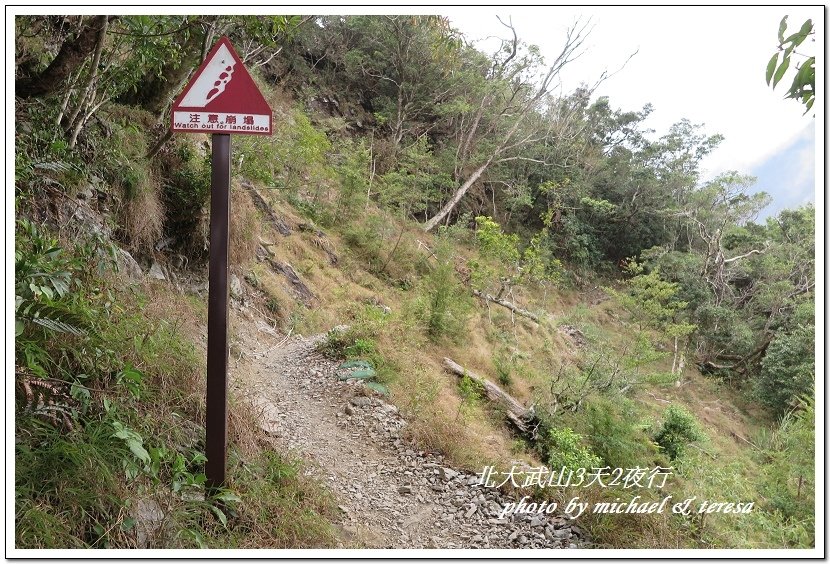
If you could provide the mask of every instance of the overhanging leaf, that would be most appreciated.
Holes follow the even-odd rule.
[[[145,464],[150,464],[151,460],[149,453],[145,450],[142,444],[139,440],[133,439],[128,439],[126,443],[131,452],[140,460]]]
[[[789,36],[783,40],[782,44],[790,43],[790,50],[802,44],[804,40],[808,37],[813,28],[812,21],[808,19],[804,23],[799,31]]]
[[[773,88],[775,88],[788,69],[790,62],[790,57],[785,57],[781,64],[778,68],[774,75],[773,82]]]
[[[799,69],[788,92],[787,98],[797,98],[802,97],[805,91],[812,95],[814,94],[815,73],[814,64],[814,57],[806,61]]]
[[[215,514],[223,526],[227,527],[227,518],[224,512],[217,507],[212,505],[210,507],[211,511]]]
[[[767,85],[769,85],[776,68],[778,60],[779,53],[776,52],[772,57],[769,62],[767,66],[766,73],[766,81]]]
[[[778,35],[779,43],[783,43],[784,39],[784,35],[783,35],[786,30],[787,26],[787,20],[788,16],[785,15],[780,22],[778,31]]]
[[[813,28],[813,24],[811,19],[807,19],[802,25],[797,35],[801,38],[800,43],[810,34]]]
[[[81,336],[85,334],[84,330],[82,329],[61,321],[45,318],[35,318],[31,320],[37,324],[56,332],[73,334],[76,335]]]

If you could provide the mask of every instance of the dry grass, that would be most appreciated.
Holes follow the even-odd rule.
[[[154,416],[162,420],[174,412],[195,422],[203,421],[205,405],[205,385],[206,317],[194,301],[186,300],[167,285],[147,282],[142,289],[146,297],[140,302],[127,304],[133,313],[158,322],[153,325],[155,332],[144,336],[141,348],[136,351],[135,366],[144,372],[150,388],[164,392],[155,394],[146,407]]]
[[[417,239],[432,247],[435,239],[412,226],[406,227],[399,246],[384,273],[371,273],[359,256],[352,256],[336,228],[328,232],[325,239],[341,260],[333,267],[312,233],[296,230],[287,238],[266,229],[263,236],[276,243],[271,248],[279,259],[291,263],[320,302],[312,313],[296,303],[285,289],[285,281],[263,264],[255,267],[264,292],[277,297],[295,321],[303,316],[316,333],[342,323],[361,323],[361,312],[368,303],[382,303],[393,311],[372,337],[392,376],[388,382],[393,399],[409,422],[408,433],[423,449],[442,452],[450,463],[476,473],[487,464],[506,469],[519,457],[536,466],[542,463],[534,452],[517,452],[517,444],[496,410],[484,402],[471,406],[461,397],[457,378],[444,372],[440,363],[444,355],[499,384],[494,362],[495,354],[514,354],[515,360],[507,390],[525,404],[545,400],[551,373],[561,362],[574,363],[599,345],[621,354],[632,341],[636,328],[627,314],[599,288],[584,289],[542,288],[525,289],[517,300],[531,308],[545,308],[553,315],[550,323],[536,324],[495,304],[479,304],[460,343],[432,343],[407,317],[407,308],[417,291],[396,286],[396,281],[413,272],[411,265],[429,254],[418,246]],[[653,400],[649,394],[683,405],[696,415],[713,441],[703,447],[721,457],[746,457],[746,446],[728,435],[733,432],[748,438],[757,422],[756,414],[741,403],[738,397],[688,368],[681,387],[653,385],[637,387],[631,392],[642,417],[658,420],[667,404]],[[689,524],[668,515],[588,515],[581,523],[596,538],[616,547],[662,548],[696,546]],[[579,489],[544,493],[561,498],[579,496],[585,501],[602,501],[613,492],[596,489]],[[557,328],[559,323],[568,323],[584,330],[591,343],[583,350]],[[397,223],[387,227],[380,254],[385,258],[400,233]],[[294,226],[304,221],[289,206],[274,202],[277,212]],[[670,357],[643,368],[649,371],[668,371]],[[457,260],[464,264],[475,252],[461,248]],[[677,483],[678,491],[694,491],[695,484]]]
[[[231,389],[229,393],[228,428],[229,455],[228,470],[229,487],[243,499],[236,504],[227,529],[219,527],[213,519],[208,519],[194,528],[201,529],[209,546],[217,548],[322,548],[335,546],[337,538],[331,523],[336,517],[337,510],[333,499],[323,485],[305,475],[300,462],[281,456],[268,437],[261,432],[254,408]],[[172,413],[177,412],[185,416],[163,426],[170,434],[160,433],[153,439],[167,444],[182,444],[182,430],[194,433],[199,441],[203,435],[204,403],[206,387],[204,364],[205,352],[205,321],[203,308],[160,284],[148,284],[144,313],[149,318],[176,320],[175,333],[189,338],[196,356],[189,358],[175,358],[177,350],[161,351],[156,362],[171,367],[167,372],[152,371],[152,388],[166,390],[165,394],[146,405],[146,416],[156,421],[169,420]],[[175,503],[170,518],[174,528],[193,529],[193,509]],[[180,539],[162,539],[165,547],[188,546]],[[233,323],[244,321],[233,315]]]
[[[232,271],[243,272],[248,264],[254,260],[262,231],[262,219],[248,192],[240,187],[234,186],[231,191],[230,221],[229,261]]]
[[[137,195],[126,202],[123,214],[123,225],[132,249],[141,252],[149,252],[157,241],[161,238],[165,215],[165,208],[160,198],[158,185],[153,182],[144,187]]]
[[[300,306],[289,293],[284,281],[266,264],[259,263],[252,266],[250,271],[257,282],[257,287],[262,293],[262,298],[259,302],[259,309],[267,316],[276,321],[281,328],[285,329],[289,327],[292,315]]]
[[[238,456],[244,460],[248,460],[260,454],[264,449],[274,447],[266,441],[258,422],[258,417],[250,402],[237,397],[234,391],[230,389],[228,405],[228,444],[232,444]]]

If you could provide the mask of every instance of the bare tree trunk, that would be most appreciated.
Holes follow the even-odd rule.
[[[426,222],[423,226],[424,231],[431,231],[451,212],[473,184],[477,181],[490,165],[492,161],[492,157],[472,173],[464,183],[459,188],[448,202],[442,207],[440,211]]]
[[[674,342],[674,351],[673,362],[671,372],[672,375],[674,375],[676,370],[678,357],[678,341],[679,337],[675,335]]]
[[[397,161],[399,147],[403,136],[404,110],[403,95],[403,82],[398,86],[396,120],[394,135],[393,158]]]
[[[374,129],[371,133],[370,148],[370,160],[371,166],[368,183],[367,190],[367,197],[365,207],[367,211],[371,200],[371,193],[373,185],[373,181],[375,176],[376,166],[376,162],[374,148]]]
[[[148,152],[146,156],[147,159],[153,159],[158,153],[164,145],[168,141],[172,138],[174,132],[170,129],[167,129],[160,139],[156,143]]]
[[[70,132],[69,147],[74,148],[79,134],[83,126],[92,114],[97,108],[95,101],[97,86],[96,81],[98,77],[98,69],[107,33],[108,21],[104,16],[103,22],[98,31],[95,49],[88,79],[78,104],[68,121],[67,132]]]
[[[536,97],[530,102],[525,107],[522,114],[516,120],[499,145],[493,152],[484,164],[474,171],[459,188],[447,204],[444,205],[439,212],[424,224],[423,229],[428,232],[449,215],[449,214],[472,186],[498,157],[511,146],[510,141],[518,130],[524,118],[531,109],[533,101],[537,100],[544,93],[540,90]],[[517,145],[523,144],[518,142]]]
[[[25,98],[34,97],[44,97],[61,89],[70,77],[96,48],[101,30],[106,28],[107,22],[119,16],[98,15],[93,17],[92,22],[82,28],[77,37],[64,41],[57,55],[42,73],[16,82],[15,87],[15,95]]]
[[[525,309],[521,308],[510,302],[488,294],[486,294],[474,289],[473,294],[480,298],[481,298],[488,302],[493,302],[512,311],[514,313],[532,320],[537,323],[541,323],[539,316]]]

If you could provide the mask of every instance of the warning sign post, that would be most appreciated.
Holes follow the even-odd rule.
[[[171,112],[171,130],[175,132],[212,133],[208,322],[207,362],[205,474],[208,488],[222,487],[226,481],[227,437],[228,302],[228,275],[231,157],[231,134],[247,134],[270,135],[272,131],[272,111],[256,85],[227,37],[223,36],[211,50],[180,96],[174,103]]]
[[[229,133],[270,135],[272,131],[272,111],[228,39],[223,36],[212,49],[172,107],[171,130],[178,132]]]

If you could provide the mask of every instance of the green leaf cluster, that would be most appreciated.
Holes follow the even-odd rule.
[[[571,470],[584,469],[588,470],[601,467],[602,463],[601,459],[593,453],[588,447],[583,444],[583,438],[569,427],[551,428],[547,436],[548,466],[553,469],[567,468]]]
[[[703,440],[705,436],[693,415],[681,406],[672,404],[667,407],[663,414],[661,425],[654,434],[654,442],[664,450],[671,460],[681,458],[686,450],[689,444]]]
[[[768,62],[766,69],[766,83],[775,88],[785,75],[790,66],[793,55],[798,55],[805,58],[796,65],[796,72],[787,93],[786,98],[799,100],[805,107],[805,114],[810,111],[815,100],[815,56],[803,56],[796,51],[809,37],[815,34],[812,19],[806,20],[798,31],[785,37],[788,16],[784,16],[779,25],[778,36],[779,44],[778,49]]]

